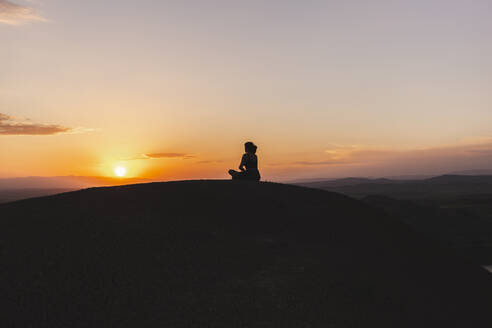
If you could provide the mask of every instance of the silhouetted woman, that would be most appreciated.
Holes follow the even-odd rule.
[[[251,142],[246,142],[244,146],[245,146],[245,153],[242,157],[241,162],[239,166],[240,172],[233,170],[229,170],[229,174],[231,175],[233,180],[247,180],[260,181],[260,174],[258,170],[258,159],[256,155],[257,146]]]

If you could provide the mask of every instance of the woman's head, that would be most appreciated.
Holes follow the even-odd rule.
[[[245,146],[245,152],[249,153],[254,154],[256,153],[257,147],[253,142],[247,142],[243,145]]]

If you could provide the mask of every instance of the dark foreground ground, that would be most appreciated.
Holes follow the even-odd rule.
[[[492,275],[483,269],[439,248],[397,220],[391,219],[364,203],[335,193],[279,184],[223,181],[189,181],[93,189],[0,205],[0,327],[349,327],[478,327],[489,322],[492,305]]]

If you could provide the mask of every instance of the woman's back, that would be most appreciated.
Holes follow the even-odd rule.
[[[256,155],[251,153],[245,153],[242,158],[242,163],[245,167],[247,171],[252,170],[258,170],[258,160]]]

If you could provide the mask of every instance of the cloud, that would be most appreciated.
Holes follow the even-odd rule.
[[[219,163],[223,163],[226,161],[220,160],[204,160],[196,162],[198,164],[210,164]]]
[[[164,152],[162,152],[164,153],[156,153],[142,154],[134,157],[123,159],[126,160],[140,160],[161,159],[166,158],[177,159],[177,158],[184,159],[190,159],[196,157],[194,156],[189,154],[183,153]]]
[[[37,13],[33,8],[13,3],[7,0],[0,0],[0,23],[11,25],[19,25],[34,21],[45,21],[47,20]]]
[[[492,149],[468,149],[467,152],[471,154],[476,154],[491,155],[492,153]]]
[[[489,168],[492,158],[492,139],[488,138],[483,138],[471,140],[475,143],[468,144],[464,143],[460,143],[453,145],[445,145],[433,147],[406,149],[394,149],[377,147],[373,148],[369,147],[360,147],[356,149],[348,149],[337,156],[358,167],[367,167],[380,168],[384,175],[388,173],[385,170],[391,171],[404,170],[409,173],[421,173],[436,172],[445,173],[448,171],[468,169],[474,169],[484,167]]]
[[[325,161],[298,161],[293,163],[294,165],[309,166],[319,166],[332,165],[349,164],[349,162],[343,161],[339,161],[327,160]]]
[[[193,156],[188,154],[182,153],[152,153],[150,154],[145,154],[145,156],[152,159],[165,158],[180,158],[187,159],[195,157]]]
[[[42,136],[73,132],[74,131],[72,128],[66,127],[59,125],[53,125],[33,123],[26,121],[19,120],[11,116],[1,113],[0,114],[0,135],[44,135]]]
[[[458,163],[469,161],[471,166],[472,160],[480,167],[481,163],[492,156],[492,138],[478,138],[470,139],[474,143],[461,143],[453,145],[442,146],[423,148],[410,148],[402,149],[378,146],[350,145],[329,145],[325,150],[320,153],[305,154],[298,156],[298,161],[291,161],[272,163],[268,163],[267,166],[278,167],[325,167],[329,166],[334,167],[356,167],[360,169],[370,167],[386,167],[391,166],[398,167],[411,166],[418,167],[428,165],[432,162],[450,163]]]

